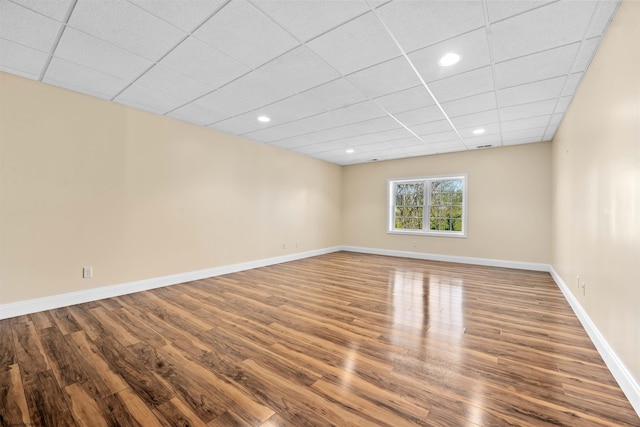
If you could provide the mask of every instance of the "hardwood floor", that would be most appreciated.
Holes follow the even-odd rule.
[[[639,420],[550,276],[546,273],[424,261],[342,252],[0,321],[0,425],[5,426],[327,426],[412,425],[435,426],[640,426]]]

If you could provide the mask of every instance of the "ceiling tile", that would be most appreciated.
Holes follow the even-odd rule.
[[[434,105],[433,99],[428,93],[424,86],[421,84],[411,88],[400,91],[379,97],[374,99],[374,102],[387,111],[392,114],[404,112],[427,106]]]
[[[533,118],[528,117],[520,119],[515,120],[503,121],[501,125],[502,132],[510,132],[529,129],[534,128],[546,127],[551,119],[551,115],[544,115],[546,116],[531,117]]]
[[[343,126],[334,128],[321,130],[313,133],[313,139],[315,143],[321,143],[330,142],[341,143],[344,139],[349,138],[355,136],[363,135],[364,133],[362,129],[357,127],[354,125]]]
[[[485,67],[479,69],[463,73],[437,81],[428,83],[428,85],[436,98],[441,103],[482,93],[494,90],[493,75],[490,67]]]
[[[399,120],[406,126],[412,127],[411,126],[434,121],[441,120],[446,118],[436,104],[431,106],[425,107],[401,113],[394,115]]]
[[[292,90],[296,92],[301,92],[340,77],[340,75],[305,46],[299,46],[259,68],[257,71],[267,78],[276,81]]]
[[[552,126],[548,127],[543,136],[543,141],[548,141],[552,140],[555,135],[556,131],[557,133],[558,126]]]
[[[508,132],[503,132],[503,145],[511,145],[534,142],[540,142],[543,138],[546,127],[541,127],[539,128],[535,128],[523,130]]]
[[[468,149],[461,141],[457,140],[453,140],[451,141],[447,141],[429,144],[429,147],[433,149],[435,152],[440,154],[452,152],[465,151]]]
[[[73,0],[45,0],[47,1],[39,0],[11,0],[15,3],[18,3],[23,6],[60,22],[63,22],[68,12]]]
[[[402,151],[412,157],[419,156],[436,154],[435,153],[434,149],[425,144],[408,147],[402,148]]]
[[[364,1],[327,0],[314,1],[269,0],[271,1],[254,1],[255,6],[259,8],[282,26],[300,41],[306,41],[340,25],[353,18],[370,10]]]
[[[127,85],[126,81],[98,71],[58,58],[53,58],[43,79],[44,83],[49,83],[69,89],[106,99],[111,99]]]
[[[373,98],[403,90],[421,84],[419,79],[404,57],[399,57],[354,73],[346,77],[352,84],[368,97]],[[429,96],[425,89],[423,97],[429,98]]]
[[[344,75],[349,74],[353,72],[396,57],[401,53],[376,17],[370,12],[308,42],[307,46]]]
[[[508,140],[503,141],[502,145],[505,146],[519,145],[533,143],[537,143],[542,141],[542,138],[537,136],[531,136],[533,137],[528,137],[516,138]]]
[[[326,129],[338,126],[344,123],[343,122],[335,123],[333,116],[329,112],[325,112],[317,115],[311,116],[301,119],[295,121],[289,124],[293,128],[299,128],[306,129],[306,132],[298,133],[297,135]],[[312,138],[307,138],[311,142],[316,142],[316,139]]]
[[[166,114],[168,116],[180,120],[201,126],[216,122],[228,116],[228,114],[212,108],[206,105],[202,105],[192,102],[174,110]]]
[[[572,69],[572,73],[578,72],[582,72],[586,70],[590,63],[598,47],[600,42],[600,38],[592,38],[594,39],[585,40],[580,47],[575,63]]]
[[[318,108],[327,111],[354,104],[362,101],[366,98],[355,87],[346,80],[341,78],[301,93],[306,97],[310,99]]]
[[[545,6],[491,25],[490,32],[490,40],[493,47],[492,51],[495,61],[499,62],[572,43],[581,41],[594,8],[594,3],[585,1],[569,1],[567,2],[556,2]]]
[[[427,135],[420,135],[426,142],[430,144],[451,141],[460,141],[460,137],[458,135],[455,131],[450,130],[445,132],[440,132]]]
[[[410,52],[416,49],[433,44],[468,31],[484,26],[484,15],[481,1],[395,1],[387,4],[377,9],[377,13],[380,18],[389,28],[406,52]]]
[[[50,53],[59,31],[62,28],[60,23],[11,2],[4,0],[0,2],[0,37],[5,39],[45,53]]]
[[[385,142],[379,142],[375,143],[367,144],[357,146],[357,151],[361,153],[373,153],[378,152],[382,150],[387,150],[393,148],[389,143]]]
[[[561,97],[558,101],[557,105],[554,112],[557,113],[565,113],[568,108],[572,100],[572,96],[564,96],[566,97]]]
[[[498,102],[501,107],[505,107],[515,105],[545,100],[559,97],[567,77],[564,76],[553,78],[503,89],[497,91]]]
[[[500,117],[503,122],[506,121],[552,114],[556,105],[557,101],[556,99],[541,101],[509,107],[500,108]]]
[[[326,110],[320,108],[305,95],[295,95],[263,107],[264,114],[270,117],[275,116],[285,116],[292,120],[296,120],[325,112]]]
[[[332,162],[338,159],[343,158],[346,160],[354,155],[352,154],[347,154],[344,149],[338,149],[334,150],[330,150],[316,153],[311,156],[318,159]]]
[[[410,54],[409,57],[414,64],[425,81],[430,81],[439,80],[457,74],[490,65],[491,64],[488,44],[486,30],[483,28],[416,51]],[[447,67],[443,67],[438,64],[439,59],[444,55],[452,52],[460,55],[460,61],[456,64]]]
[[[564,113],[554,113],[552,116],[552,117],[549,124],[550,126],[554,126],[559,125],[564,115]]]
[[[451,131],[453,129],[450,123],[446,120],[440,120],[432,122],[415,125],[410,127],[411,131],[420,136],[424,136],[447,131]]]
[[[319,143],[317,144],[313,144],[301,146],[293,147],[293,151],[306,155],[310,155],[323,152],[328,150],[323,145],[327,143]],[[279,141],[273,144],[277,144],[285,149],[285,146],[279,145],[282,141]],[[334,147],[330,148],[331,149]]]
[[[298,150],[303,150],[309,152],[318,153],[338,149],[342,149],[353,148],[356,146],[349,142],[349,138],[344,138],[338,140],[323,142],[303,147],[299,147]]]
[[[371,101],[365,101],[360,103],[337,109],[330,112],[332,118],[332,122],[336,124],[336,126],[351,123],[355,123],[381,117],[386,115],[383,110],[379,108],[376,104]]]
[[[208,127],[237,135],[240,135],[251,132],[290,122],[291,119],[283,115],[275,113],[271,111],[256,110],[251,112],[245,113],[235,117],[212,124]],[[266,123],[259,122],[256,118],[265,113],[271,120],[270,122]]]
[[[227,0],[182,0],[178,1],[172,0],[129,0],[141,8],[186,32],[191,32],[206,18],[212,14],[224,4]]]
[[[157,64],[151,69],[138,79],[136,83],[156,91],[170,95],[177,99],[181,99],[183,104],[201,96],[202,96],[213,89],[196,80],[176,72],[159,64]]]
[[[294,93],[277,82],[268,79],[259,73],[254,71],[247,74],[226,85],[223,89],[231,94],[235,97],[245,100],[252,105],[253,109],[265,106],[279,100],[287,98]]]
[[[343,141],[351,146],[355,146],[385,141],[390,143],[396,140],[409,138],[418,139],[404,128],[396,128],[384,131],[380,131],[372,134],[361,135],[349,138],[345,138]]]
[[[170,95],[153,90],[147,88],[138,84],[134,83],[117,96],[113,101],[126,105],[148,111],[160,114],[164,114],[184,104],[182,99],[175,98]]]
[[[457,117],[451,119],[451,120],[456,128],[465,128],[481,126],[489,124],[496,123],[499,121],[498,114],[497,110],[490,110],[484,112],[476,113]]]
[[[441,104],[441,105],[445,112],[450,117],[455,117],[494,109],[497,107],[496,102],[496,95],[494,91],[459,99]]]
[[[570,45],[550,50],[540,53],[530,55],[499,63],[495,65],[496,79],[497,88],[499,89],[537,81],[568,74],[579,47],[581,43],[575,43]]]
[[[487,9],[490,22],[495,22],[527,11],[542,6],[551,2],[550,0],[521,0],[517,1],[509,0],[487,0]]]
[[[585,73],[576,73],[569,75],[566,79],[565,87],[562,91],[562,96],[567,96],[574,95],[582,78]]]
[[[193,103],[210,111],[211,120],[205,123],[208,124],[232,117],[236,115],[250,111],[255,109],[254,105],[250,102],[238,97],[234,92],[225,86],[211,93],[204,96]]]
[[[307,133],[273,141],[269,144],[276,145],[282,148],[293,149],[298,150],[307,147],[303,149],[316,153],[314,152],[325,151],[319,145],[318,141],[320,138],[315,137],[313,133]],[[312,146],[318,146],[316,150],[311,149]]]
[[[358,129],[361,131],[353,135],[371,134],[399,128],[400,126],[395,120],[388,116],[386,116],[347,125],[345,125],[354,129]]]
[[[608,26],[620,3],[620,0],[601,0],[598,1],[594,15],[585,35],[586,38],[598,37],[602,35]]]
[[[186,34],[167,23],[130,3],[123,0],[97,1],[78,0],[73,12],[69,20],[69,26],[123,48],[153,61],[158,60],[187,35]]]
[[[0,63],[0,71],[31,79],[35,80],[39,80],[39,74],[36,74],[21,70],[9,67],[9,66],[2,65],[2,63]]]
[[[283,140],[295,137],[301,135],[309,134],[318,131],[316,122],[312,120],[303,120],[292,122],[277,126],[244,134],[246,137],[263,142],[271,142]],[[304,145],[304,142],[308,141],[308,139],[304,141],[300,140],[300,145]],[[314,140],[315,143],[320,141]]]
[[[336,141],[322,142],[295,148],[296,152],[318,158],[322,157],[324,159],[348,154],[353,157],[353,153],[346,153],[346,149],[352,147],[341,141]]]
[[[299,43],[276,24],[245,0],[236,0],[227,4],[203,25],[193,33],[194,37],[251,67],[255,68],[291,49]]]
[[[189,37],[162,59],[161,64],[173,69],[174,70],[198,80],[214,88],[217,88],[249,72],[250,68],[241,64],[230,57],[215,49],[192,37]]]
[[[397,148],[417,147],[422,147],[426,146],[424,142],[421,140],[415,137],[409,137],[411,138],[406,138],[390,141],[389,142],[390,145]]]
[[[13,70],[9,72],[21,72],[33,78],[38,78],[48,58],[47,54],[0,38],[0,67]]]
[[[133,80],[153,65],[154,63],[130,52],[72,28],[66,28],[55,51],[55,56],[123,79]]]

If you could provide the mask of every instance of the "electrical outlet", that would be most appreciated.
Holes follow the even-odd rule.
[[[299,242],[296,241],[295,243],[295,247],[298,248],[299,246]]]
[[[582,285],[581,285],[583,292],[583,296],[587,295],[586,294],[586,282],[582,282]]]
[[[82,272],[82,277],[85,278],[92,278],[93,273],[92,268],[91,266],[87,267],[83,267]]]
[[[283,243],[282,245],[282,249],[286,249],[286,243]]]

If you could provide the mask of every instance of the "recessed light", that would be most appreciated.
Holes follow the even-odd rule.
[[[455,64],[460,60],[460,56],[454,53],[447,53],[439,59],[438,64],[445,67],[450,66]]]
[[[485,131],[485,129],[481,128],[479,128],[472,131],[474,132],[471,132],[475,135],[480,135],[484,133]]]
[[[263,115],[257,118],[257,120],[263,123],[266,123],[271,121],[272,120],[268,117]]]
[[[353,149],[348,149],[347,148],[346,153],[351,154],[355,152],[355,150]]]

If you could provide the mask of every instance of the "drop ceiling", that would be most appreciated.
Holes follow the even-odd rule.
[[[0,70],[198,125],[236,135],[341,165],[492,147],[551,141],[618,5],[618,1],[578,1],[282,0],[0,0]],[[445,68],[437,61],[449,51],[461,56],[459,62]],[[272,119],[266,124],[256,119],[263,115]]]

